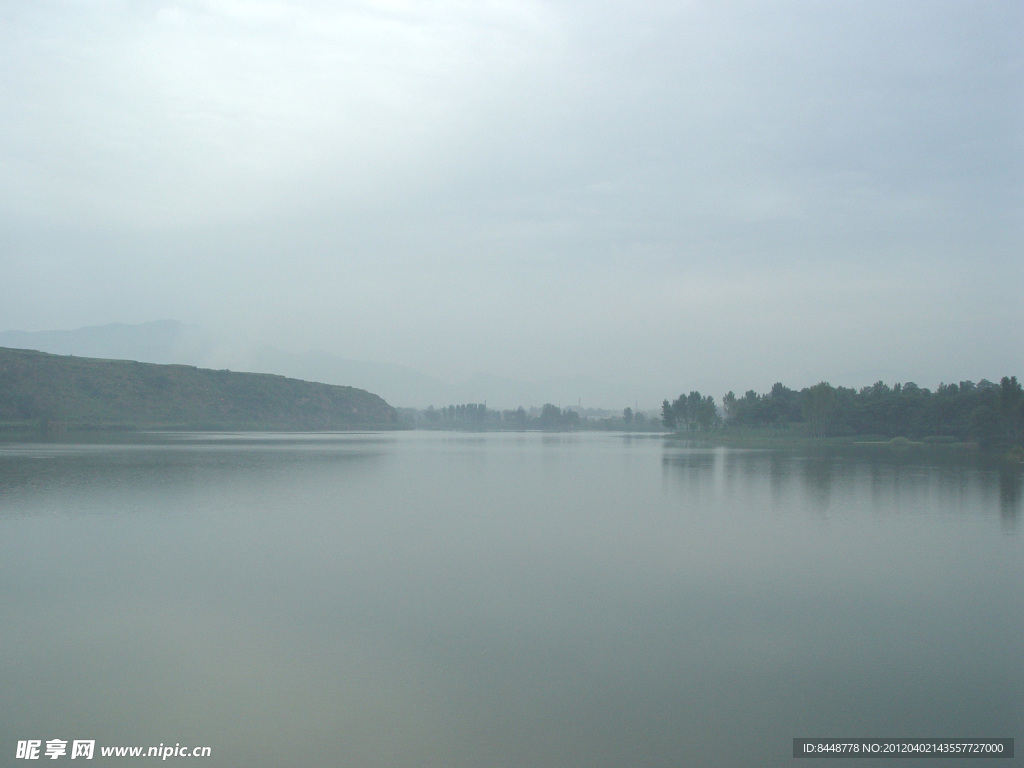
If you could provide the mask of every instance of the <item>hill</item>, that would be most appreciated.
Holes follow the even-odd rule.
[[[0,423],[59,424],[68,428],[99,427],[202,429],[333,430],[401,428],[397,412],[379,396],[351,387],[316,383],[267,374],[242,373],[185,366],[54,355],[31,350],[0,348]]]
[[[0,347],[31,349],[61,355],[184,365],[237,371],[271,373],[304,380],[352,386],[379,394],[390,404],[420,408],[458,403],[486,403],[493,409],[538,406],[547,403],[602,405],[621,415],[623,406],[645,398],[651,403],[660,403],[660,391],[614,386],[587,377],[555,378],[533,381],[478,373],[460,382],[446,382],[404,365],[347,358],[321,350],[297,351],[307,347],[307,340],[295,338],[286,349],[243,338],[225,336],[201,326],[168,319],[136,324],[117,323],[66,330],[30,331],[0,330]]]

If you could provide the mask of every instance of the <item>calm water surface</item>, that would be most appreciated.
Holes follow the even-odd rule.
[[[1015,737],[1024,749],[1024,551],[1021,476],[911,457],[820,457],[673,446],[657,439],[613,434],[406,434],[155,436],[148,445],[0,445],[0,765],[32,763],[14,759],[17,739],[95,739],[98,745],[209,744],[212,758],[168,761],[209,766],[551,766],[822,766],[835,760],[793,760],[793,737]],[[850,765],[930,765],[933,761],[859,760]],[[91,765],[153,764],[153,760],[99,759]],[[980,763],[946,759],[941,767]],[[1019,758],[980,765],[1021,765]]]

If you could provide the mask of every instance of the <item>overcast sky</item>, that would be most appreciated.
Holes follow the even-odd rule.
[[[655,2],[494,0],[321,2],[238,0],[35,0],[0,4],[0,330],[43,330],[170,318],[297,350],[321,349],[351,358],[401,363],[451,382],[479,372],[528,379],[584,375],[632,389],[645,407],[685,391],[767,390],[777,380],[797,388],[825,380],[848,386],[912,380],[922,386],[1024,372],[1024,4],[1014,1]]]

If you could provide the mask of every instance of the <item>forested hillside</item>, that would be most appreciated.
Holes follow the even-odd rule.
[[[356,388],[315,383],[271,375],[203,369],[180,365],[161,365],[124,361],[52,355],[34,351],[0,348],[0,423],[67,429],[116,426],[139,428],[311,430],[390,429],[400,428],[397,412],[380,397]]]

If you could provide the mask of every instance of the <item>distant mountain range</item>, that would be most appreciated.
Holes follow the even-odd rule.
[[[108,325],[85,327],[74,330],[26,331],[0,331],[0,347],[32,349],[53,354],[112,359],[120,359],[163,364],[205,365],[220,343],[215,335],[199,326],[186,325],[169,319],[133,325],[117,323]]]
[[[266,345],[253,345],[235,341],[198,326],[171,320],[161,320],[139,324],[113,324],[68,330],[0,332],[0,347],[37,350],[54,354],[190,366],[260,373],[271,373],[298,379],[353,387],[378,394],[393,406],[422,408],[463,403],[486,403],[493,409],[539,406],[547,402],[562,406],[624,403],[632,406],[631,395],[588,378],[562,379],[530,382],[479,374],[459,384],[449,383],[402,365],[348,359],[325,352],[293,352]]]

